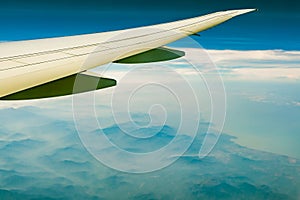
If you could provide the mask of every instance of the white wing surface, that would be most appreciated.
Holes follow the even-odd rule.
[[[65,37],[24,41],[16,42],[0,43],[0,98],[5,99],[31,99],[30,92],[33,87],[36,92],[47,92],[47,87],[42,90],[35,90],[40,86],[51,86],[51,82],[55,82],[59,86],[59,80],[67,78],[104,64],[125,59],[139,54],[147,52],[188,36],[208,29],[226,21],[236,16],[257,10],[255,9],[243,9],[218,12],[202,16],[184,20],[168,23],[131,29],[93,34]],[[59,92],[55,96],[55,91],[52,96],[41,94],[40,98],[47,97],[65,95],[70,93]],[[15,95],[23,91],[28,91],[20,95]],[[141,55],[138,62],[141,63]],[[39,98],[36,94],[33,98]],[[153,53],[163,52],[160,50]]]

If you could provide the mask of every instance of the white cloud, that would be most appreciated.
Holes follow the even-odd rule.
[[[292,102],[294,106],[300,106],[300,102],[298,101],[294,101]]]
[[[294,51],[272,50],[254,50],[248,51],[226,50],[206,50],[212,58],[214,62],[223,67],[236,68],[236,67],[241,68],[290,68],[294,67],[296,68],[300,68],[300,51]]]
[[[245,68],[243,69],[236,69],[232,70],[231,74],[236,75],[237,79],[248,80],[283,80],[281,81],[290,80],[300,80],[300,68],[293,68],[289,69],[285,68],[267,68],[255,69]]]
[[[197,63],[198,66],[202,66],[202,69],[212,68],[214,63],[225,78],[229,78],[235,80],[300,80],[300,51],[269,50],[211,50],[195,49],[189,48],[191,49],[181,49],[187,52],[187,56],[193,63]],[[176,66],[179,64],[177,62]]]

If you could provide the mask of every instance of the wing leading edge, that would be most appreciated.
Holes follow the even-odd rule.
[[[24,91],[34,91],[35,95],[31,96],[27,93],[27,99],[57,96],[65,95],[74,93],[59,91],[55,94],[50,95],[49,91],[42,89],[46,86],[56,88],[51,84],[62,84],[67,79],[75,76],[85,71],[111,62],[126,63],[138,63],[168,60],[183,56],[182,52],[175,50],[166,50],[162,46],[180,39],[197,33],[213,27],[226,21],[236,16],[257,10],[255,9],[243,9],[218,12],[194,18],[168,23],[125,30],[84,35],[57,38],[3,43],[0,44],[0,99],[25,99],[18,96]],[[46,93],[37,95],[37,92]],[[84,90],[80,92],[91,91],[89,90]],[[110,86],[115,85],[110,82]],[[8,98],[13,96],[15,98]]]

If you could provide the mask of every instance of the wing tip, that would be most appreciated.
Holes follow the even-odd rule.
[[[245,14],[252,12],[254,12],[258,11],[258,8],[252,8],[250,9],[243,9],[231,10],[227,11],[229,15],[230,14],[233,18],[234,17]]]

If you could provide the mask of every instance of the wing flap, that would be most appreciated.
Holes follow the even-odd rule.
[[[184,56],[185,54],[185,52],[169,48],[164,47],[160,47],[160,48],[153,49],[139,54],[135,55],[122,59],[113,62],[116,62],[114,63],[131,64],[137,64],[144,63],[157,62],[166,61],[176,59]]]
[[[102,89],[114,86],[116,85],[116,80],[92,75],[85,73],[81,73],[69,76],[47,83],[31,88],[12,94],[5,96],[0,98],[0,100],[24,100],[37,99],[55,97],[70,95]]]

